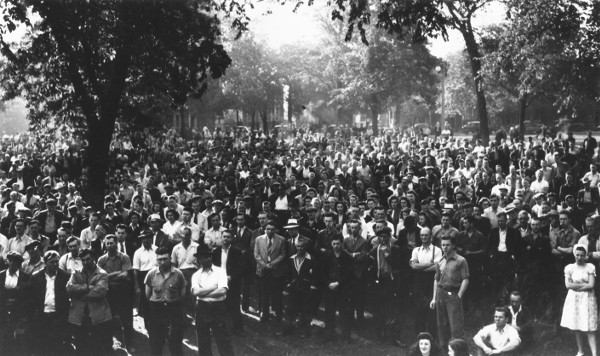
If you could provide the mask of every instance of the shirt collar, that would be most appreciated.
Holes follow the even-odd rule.
[[[18,270],[14,273],[16,274],[11,274],[9,270],[7,268],[7,276],[16,277],[18,278],[20,274],[20,270]]]
[[[452,251],[452,252],[448,254],[445,256],[443,257],[446,258],[448,260],[452,259],[456,259],[457,258],[457,254],[456,251]]]

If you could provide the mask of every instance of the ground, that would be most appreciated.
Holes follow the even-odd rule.
[[[378,341],[371,331],[372,320],[367,318],[365,327],[352,331],[352,342],[348,344],[340,341],[324,342],[320,337],[323,324],[318,314],[313,322],[311,338],[303,339],[296,335],[281,337],[275,335],[279,325],[274,322],[264,324],[259,322],[257,316],[253,313],[247,313],[244,318],[246,334],[239,336],[233,336],[232,341],[236,355],[280,355],[295,356],[306,355],[315,356],[338,355],[351,355],[355,356],[366,355],[396,355],[403,356],[407,354],[408,348],[404,348],[393,345],[386,345]],[[536,323],[535,330],[536,344],[521,356],[562,356],[575,354],[577,350],[573,334],[567,330],[558,335],[554,334],[554,329],[552,325]],[[131,355],[149,355],[149,350],[147,336],[142,319],[136,316],[135,323],[134,350]],[[467,335],[473,336],[482,325],[492,323],[492,316],[487,317],[479,313],[466,313]],[[191,324],[186,330],[184,338],[184,355],[188,356],[197,355],[195,328]],[[414,342],[413,324],[402,327],[401,339],[406,345]],[[218,354],[216,347],[213,342],[213,353]],[[168,350],[165,346],[164,354],[169,355]],[[477,354],[473,349],[472,354]]]

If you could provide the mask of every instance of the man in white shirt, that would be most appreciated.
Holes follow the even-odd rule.
[[[191,220],[193,215],[193,210],[187,206],[184,210],[182,215],[183,219],[179,228],[178,235],[183,237],[183,230],[187,228],[191,233],[191,239],[195,242],[199,242],[201,233],[200,227]]]
[[[96,240],[97,238],[95,230],[99,222],[99,215],[95,212],[90,215],[89,220],[90,226],[81,231],[80,238],[80,245],[81,249],[85,249],[92,248],[92,242]]]
[[[156,247],[152,243],[153,238],[154,236],[151,231],[145,231],[139,236],[142,241],[142,245],[134,254],[132,266],[136,283],[136,289],[139,293],[140,297],[139,304],[139,310],[138,314],[144,318],[146,328],[148,329],[149,325],[146,315],[148,311],[148,302],[145,293],[145,280],[146,276],[151,269],[157,266],[156,253],[155,254]]]
[[[512,351],[516,350],[520,346],[521,340],[517,331],[514,327],[508,324],[508,319],[509,311],[504,307],[497,307],[495,310],[494,319],[494,323],[486,326],[477,333],[473,339],[474,342],[485,355],[491,355],[495,354],[502,355],[512,355]]]
[[[443,255],[441,249],[431,243],[432,237],[430,229],[425,227],[421,229],[420,234],[422,245],[413,249],[411,259],[409,263],[415,275],[413,289],[416,310],[415,323],[415,328],[417,332],[429,331],[427,332],[435,332],[437,326],[436,313],[428,306],[433,296],[433,283],[435,275],[436,265],[441,260]]]
[[[535,181],[531,183],[530,190],[535,193],[540,193],[547,194],[549,190],[549,182],[548,182],[544,179],[544,175],[543,171],[539,170],[535,172],[536,176],[536,180]]]
[[[16,236],[8,240],[7,247],[7,252],[14,251],[22,255],[25,253],[25,248],[27,244],[34,241],[32,238],[25,234],[26,224],[25,219],[19,218],[15,220],[14,228],[15,226]]]
[[[213,213],[209,218],[212,227],[206,231],[204,238],[204,243],[212,249],[222,245],[222,233],[225,229],[221,224],[221,216],[217,213]]]
[[[171,256],[171,261],[173,266],[181,271],[185,277],[187,290],[186,291],[186,303],[189,311],[193,311],[193,299],[190,292],[191,288],[191,277],[198,269],[195,255],[198,245],[199,244],[193,241],[191,230],[187,227],[183,227],[181,231],[182,237],[182,242],[174,246]]]
[[[484,217],[488,218],[490,222],[490,224],[492,228],[496,228],[498,226],[497,217],[498,214],[504,212],[504,209],[499,207],[499,200],[498,196],[492,194],[489,198],[491,206],[485,209],[482,215]]]
[[[59,268],[64,271],[70,274],[76,271],[78,272],[82,271],[83,265],[81,260],[79,256],[80,244],[79,239],[74,236],[70,236],[67,240],[67,247],[69,252],[61,257],[59,261]]]
[[[198,345],[198,349],[208,354],[211,354],[211,331],[216,340],[220,355],[233,355],[234,353],[231,345],[230,338],[226,323],[227,311],[225,301],[228,289],[228,281],[226,272],[221,268],[213,265],[212,260],[212,252],[210,248],[204,245],[199,246],[195,255],[200,263],[201,267],[192,277],[192,285],[191,290],[193,295],[197,298],[196,313],[196,324]]]

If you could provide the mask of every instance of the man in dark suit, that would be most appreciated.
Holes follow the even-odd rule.
[[[158,214],[153,214],[150,218],[151,227],[151,231],[153,235],[153,245],[157,247],[157,248],[162,247],[167,247],[171,253],[173,248],[173,244],[169,241],[169,236],[162,231],[163,222]]]
[[[324,262],[326,277],[325,308],[326,315],[325,324],[326,337],[333,338],[335,334],[335,314],[339,309],[340,317],[340,323],[342,334],[342,339],[349,342],[353,313],[353,309],[351,303],[351,289],[353,285],[354,277],[354,262],[352,257],[343,250],[343,243],[342,238],[335,238],[332,242],[332,252]]]
[[[31,310],[35,323],[32,323],[32,335],[36,341],[33,345],[37,354],[50,354],[59,355],[67,353],[69,345],[67,342],[67,321],[69,310],[69,299],[66,288],[66,285],[70,277],[68,273],[58,268],[59,260],[60,257],[58,252],[50,250],[45,253],[43,258],[45,265],[44,269],[33,274],[29,287],[29,291],[31,304]],[[47,288],[49,280],[53,282],[53,294],[47,295]]]
[[[288,296],[286,308],[286,316],[283,330],[280,334],[288,334],[292,332],[294,321],[298,319],[298,327],[301,337],[309,336],[310,316],[313,304],[313,294],[317,289],[316,267],[315,262],[307,251],[309,240],[305,238],[301,238],[295,240],[295,248],[297,253],[289,257],[286,262],[287,266],[286,271],[286,285],[284,294]]]
[[[29,275],[20,270],[21,265],[23,262],[23,258],[17,251],[9,251],[6,257],[8,268],[0,273],[0,349],[2,353],[7,355],[26,354],[26,347],[24,337],[24,328],[29,315],[28,302],[29,292],[28,294]]]
[[[353,259],[353,276],[350,287],[352,307],[352,315],[356,309],[357,319],[361,323],[364,319],[364,313],[366,301],[367,283],[367,270],[369,266],[369,260],[370,242],[361,236],[361,223],[357,220],[350,220],[349,224],[351,236],[343,240],[342,249]]]
[[[282,297],[283,286],[285,271],[286,242],[283,237],[275,234],[276,223],[270,219],[265,226],[265,234],[256,238],[254,249],[254,256],[257,264],[256,269],[260,295],[261,322],[269,321],[270,315],[269,307],[273,306],[277,319],[281,319],[283,310]]]
[[[248,311],[249,307],[250,294],[250,290],[254,277],[253,238],[253,232],[250,228],[246,226],[246,214],[242,213],[238,213],[236,217],[236,226],[233,237],[232,245],[239,249],[242,253],[243,266],[242,287],[243,300],[242,301],[242,307],[244,311]]]
[[[228,287],[225,301],[229,312],[232,317],[234,333],[239,334],[243,333],[243,323],[240,308],[242,285],[244,273],[246,266],[243,253],[240,249],[232,245],[233,239],[233,233],[229,230],[222,231],[222,246],[218,247],[213,250],[213,264],[224,269],[225,269],[228,279]]]
[[[489,271],[492,281],[492,287],[493,297],[497,299],[498,306],[504,305],[506,294],[510,291],[509,287],[514,283],[516,267],[520,258],[520,254],[522,246],[520,234],[518,230],[511,228],[507,226],[507,217],[506,213],[502,212],[497,214],[498,227],[491,230],[490,234],[489,243],[490,262]]]

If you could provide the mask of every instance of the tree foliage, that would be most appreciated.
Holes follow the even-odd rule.
[[[149,101],[166,102],[174,106],[183,104],[189,95],[198,96],[204,91],[207,77],[221,77],[231,60],[220,43],[219,16],[231,14],[233,23],[240,32],[247,26],[243,4],[228,1],[222,2],[191,0],[164,1],[154,0],[141,2],[127,1],[83,1],[79,2],[2,0],[4,20],[0,28],[0,47],[6,59],[0,72],[4,100],[23,95],[27,103],[31,121],[40,123],[50,119],[85,124],[88,134],[90,161],[95,163],[90,167],[90,185],[95,205],[101,205],[109,146],[116,119],[125,112],[131,113],[146,106]],[[26,38],[16,46],[7,43],[4,35],[14,30],[19,23],[28,27]],[[35,23],[29,17],[31,13],[39,19]]]

